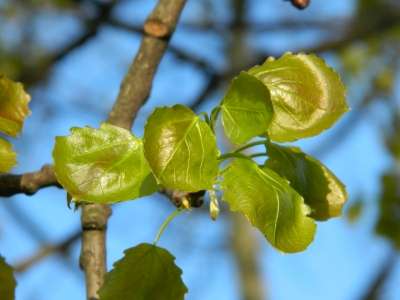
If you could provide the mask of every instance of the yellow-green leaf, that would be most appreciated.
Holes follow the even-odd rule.
[[[127,130],[107,123],[101,123],[99,130],[90,127],[78,128],[71,128],[72,136],[56,137],[56,143],[53,151],[54,165],[54,170],[59,181],[72,197],[73,201],[80,200],[95,203],[109,203],[130,200],[149,195],[157,191],[158,185],[144,157],[142,141]]]
[[[0,131],[12,137],[17,138],[17,133],[22,131],[22,127],[25,117],[31,113],[28,107],[28,104],[30,100],[30,96],[26,94],[21,83],[15,83],[5,77],[0,72]]]
[[[11,150],[11,149],[13,145],[5,140],[1,138],[0,139],[0,158],[1,156],[0,163],[0,172],[8,172],[13,166],[17,165],[15,158],[17,154],[17,153]]]
[[[165,186],[170,188],[187,192],[194,192],[211,189],[214,181],[218,173],[218,165],[217,158],[219,153],[217,148],[215,135],[212,132],[209,125],[195,115],[193,111],[186,107],[181,105],[175,105],[171,107],[166,107],[156,108],[147,120],[144,131],[144,153],[149,165],[159,182]]]
[[[305,250],[313,240],[316,230],[316,226],[313,219],[307,216],[311,213],[311,210],[304,202],[302,197],[290,186],[288,182],[271,170],[265,167],[261,168],[251,160],[241,159],[237,159],[231,163],[230,167],[223,175],[223,180],[220,185],[221,189],[225,190],[225,194],[222,199],[228,202],[232,211],[238,211],[244,214],[249,220],[254,227],[258,228],[274,248],[285,253],[293,253]]]
[[[267,130],[268,136],[273,140],[279,142],[288,142],[317,135],[329,128],[349,109],[346,102],[346,88],[342,83],[338,74],[331,68],[326,65],[325,61],[313,55],[306,55],[302,53],[295,55],[286,52],[280,59],[269,58],[263,65],[251,68],[248,73],[258,78],[267,86],[271,93],[271,98],[274,110],[274,116]]]

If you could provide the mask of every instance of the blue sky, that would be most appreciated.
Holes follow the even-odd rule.
[[[317,157],[345,183],[350,196],[349,205],[361,194],[366,204],[364,212],[359,222],[352,224],[343,217],[319,223],[315,240],[305,252],[283,256],[274,250],[256,229],[252,231],[258,240],[260,268],[267,293],[272,300],[300,299],[315,300],[355,300],[372,280],[375,272],[394,249],[388,241],[372,233],[377,216],[376,198],[379,194],[380,175],[393,164],[381,143],[380,128],[382,122],[370,117],[385,113],[385,108],[377,106],[370,115],[363,116],[349,135],[327,154]],[[52,163],[51,153],[56,135],[69,135],[69,128],[87,126],[98,128],[100,122],[105,120],[119,89],[119,85],[139,45],[140,36],[103,25],[96,37],[61,61],[53,71],[48,82],[32,90],[31,116],[27,118],[23,133],[15,143],[19,165],[12,170],[15,174],[38,170],[46,163]],[[217,222],[212,222],[205,208],[180,215],[169,225],[159,241],[159,246],[166,248],[176,257],[176,263],[183,271],[183,279],[190,290],[185,299],[219,299],[240,300],[239,279],[233,255],[230,250],[231,222],[229,210],[225,209]],[[56,243],[80,229],[80,213],[67,209],[65,191],[47,187],[31,197],[20,195],[0,201],[0,252],[10,264],[16,264],[37,252],[41,246],[40,242]],[[143,242],[152,242],[160,226],[175,209],[162,195],[154,196],[114,205],[107,236],[108,252],[108,269],[123,256],[124,250]],[[65,258],[58,255],[50,256],[17,276],[16,299],[84,299],[84,277],[78,266],[80,241],[72,246],[71,255]],[[193,102],[206,83],[206,76],[192,64],[178,60],[171,53],[167,53],[160,66],[154,82],[151,97],[141,110],[132,129],[136,135],[142,136],[142,128],[147,117],[156,106]],[[339,0],[326,5],[325,1],[314,0],[308,9],[299,12],[287,2],[279,0],[250,0],[247,15],[248,22],[272,24],[282,19],[301,20],[321,20],[351,15],[356,8],[355,1]],[[209,62],[215,70],[224,70],[229,66],[224,41],[219,34],[199,31],[194,33],[179,26],[170,43],[186,53]],[[323,32],[305,32],[298,34],[288,31],[250,32],[247,41],[257,52],[280,53],[295,51],[326,38]],[[49,9],[38,19],[34,28],[35,37],[45,48],[55,51],[75,37],[81,26],[74,15],[62,16]],[[223,24],[231,19],[226,0],[214,3],[210,16],[203,9],[202,0],[188,1],[180,21],[184,24],[200,22],[205,17],[217,19]],[[115,16],[135,25],[140,25],[151,10],[155,1],[124,1],[114,12]],[[316,148],[334,135],[333,128],[319,136],[294,143],[311,155]],[[381,299],[395,299],[399,292],[400,270],[397,266]],[[219,89],[201,109],[209,112],[222,99],[224,91]],[[10,33],[0,35],[12,45],[19,27],[14,24],[7,27]],[[322,55],[332,67],[338,68],[337,59],[331,52]],[[337,127],[356,111],[352,110],[338,122]],[[21,226],[21,222],[32,222],[28,229]],[[350,107],[358,99],[348,99]],[[360,97],[356,90],[351,92],[354,97]],[[36,233],[37,239],[30,234],[33,229]]]

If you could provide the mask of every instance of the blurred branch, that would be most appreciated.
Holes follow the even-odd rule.
[[[144,27],[145,34],[142,39],[141,45],[134,60],[122,82],[117,99],[107,119],[108,123],[130,130],[134,120],[140,108],[146,101],[149,96],[154,76],[161,59],[167,48],[171,36],[174,31],[185,2],[185,0],[178,0],[174,1],[166,0],[159,0],[154,9],[145,22]],[[93,300],[98,299],[97,291],[103,283],[103,277],[106,271],[106,249],[105,240],[108,217],[111,215],[111,208],[107,205],[96,204],[83,206],[81,218],[82,230],[82,246],[80,258],[80,264],[85,273],[86,279],[86,283],[87,299]]]
[[[347,35],[337,38],[331,38],[325,43],[315,46],[300,50],[306,53],[317,53],[326,51],[337,50],[356,40],[360,39],[364,39],[372,36],[386,31],[400,24],[400,12],[394,12],[391,14],[383,14],[385,15],[378,14],[367,17],[361,19],[357,19],[349,25],[346,31]]]
[[[56,54],[52,56],[47,57],[42,63],[37,66],[29,68],[18,78],[16,78],[16,81],[21,82],[27,87],[31,86],[38,82],[47,76],[54,64],[62,59],[75,49],[85,44],[88,40],[96,35],[100,26],[104,21],[108,19],[112,9],[120,0],[114,0],[109,2],[104,3],[98,2],[94,2],[98,7],[99,13],[95,19],[86,21],[87,25],[86,31],[83,35]]]
[[[42,167],[40,171],[30,173],[26,173],[22,175],[0,174],[0,197],[9,197],[16,194],[21,193],[28,195],[32,195],[36,193],[40,189],[45,187],[54,186],[62,188],[58,181],[53,169],[53,165],[47,164]]]
[[[15,272],[22,272],[33,265],[40,261],[44,259],[48,256],[57,253],[65,254],[73,243],[78,240],[81,235],[81,231],[79,231],[69,237],[59,244],[53,245],[45,245],[36,253],[31,257],[20,263],[14,266]]]
[[[359,299],[366,300],[377,300],[382,299],[381,294],[380,296],[382,286],[383,286],[396,266],[397,257],[397,253],[395,253],[391,252],[387,258],[386,259],[386,260],[378,271],[376,276],[374,280],[370,286],[365,290],[364,295]]]
[[[209,67],[206,62],[202,60],[189,55],[185,53],[178,48],[173,46],[174,45],[169,45],[167,51],[173,53],[178,58],[189,62],[201,68],[207,68]],[[143,34],[143,30],[142,30],[136,26],[122,22],[118,20],[114,19],[109,19],[111,20],[107,20],[107,23],[112,26],[128,31],[132,33]]]

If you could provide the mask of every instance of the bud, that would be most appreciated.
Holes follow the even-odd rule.
[[[292,4],[299,9],[305,9],[310,4],[310,0],[291,0]]]
[[[219,206],[217,198],[215,194],[214,190],[209,190],[210,198],[210,215],[213,221],[216,221],[218,217],[219,213]]]

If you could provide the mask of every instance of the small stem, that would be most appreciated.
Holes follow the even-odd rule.
[[[243,154],[239,153],[232,152],[230,153],[224,154],[220,156],[219,157],[218,159],[219,163],[220,163],[229,158],[235,157],[245,159],[250,159],[249,157]]]
[[[262,145],[266,143],[266,140],[260,140],[262,141],[257,141],[247,144],[232,151],[231,153],[235,153],[240,152],[251,147],[259,145]]]
[[[184,206],[182,205],[172,214],[168,218],[163,224],[159,230],[156,237],[154,241],[154,244],[155,246],[160,236],[165,228],[173,218],[177,216],[184,208]]]
[[[250,158],[259,157],[264,156],[268,156],[266,152],[262,153],[257,153],[249,155]]]
[[[207,124],[211,125],[210,122],[210,120],[208,114],[206,112],[202,112],[197,116],[201,117],[199,116],[203,116]]]
[[[219,175],[221,175],[228,170],[231,166],[229,163],[228,165],[223,168],[219,171]]]

